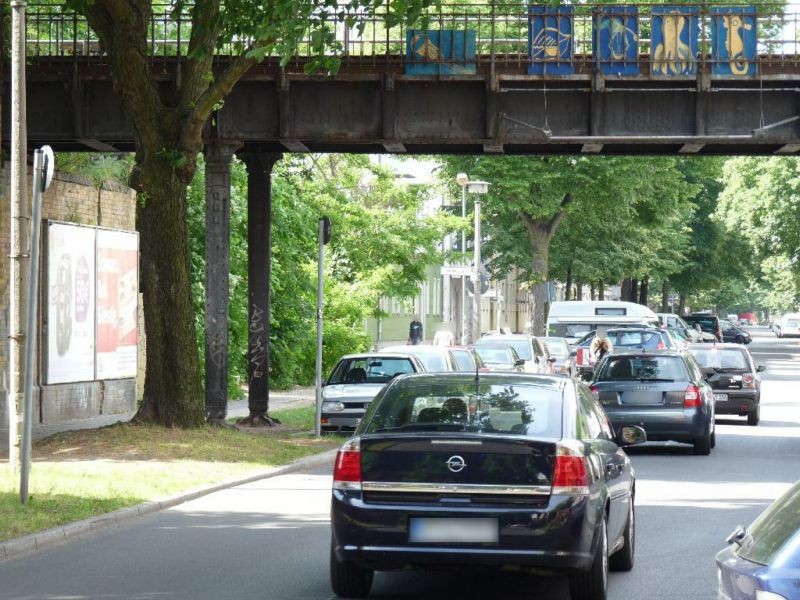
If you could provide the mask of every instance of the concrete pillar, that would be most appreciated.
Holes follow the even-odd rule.
[[[231,173],[231,160],[239,144],[216,139],[205,147],[206,249],[205,308],[205,402],[206,416],[209,421],[224,421],[227,409],[228,341],[230,219]]]
[[[249,385],[248,404],[251,419],[266,417],[269,407],[269,384],[270,354],[269,350],[270,328],[271,224],[271,175],[274,165],[282,156],[277,153],[245,153],[240,156],[247,166],[248,178],[248,320],[249,325],[248,344],[248,381]]]

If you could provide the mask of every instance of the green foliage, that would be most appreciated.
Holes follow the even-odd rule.
[[[56,156],[56,170],[60,172],[79,174],[92,180],[96,187],[100,187],[105,181],[111,181],[126,185],[133,165],[133,155],[125,153],[118,154],[106,153],[75,153],[59,152]]]

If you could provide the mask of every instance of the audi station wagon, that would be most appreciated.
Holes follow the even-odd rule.
[[[624,426],[616,435],[603,411],[586,386],[567,377],[508,373],[412,374],[394,379],[376,397],[355,436],[340,447],[334,467],[331,516],[332,532],[330,571],[333,591],[344,598],[368,596],[375,571],[411,568],[514,568],[567,574],[573,600],[606,600],[609,569],[625,571],[633,568],[635,547],[634,472],[622,447],[647,440],[643,429]]]

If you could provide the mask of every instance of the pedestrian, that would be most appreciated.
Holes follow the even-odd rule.
[[[423,325],[420,319],[419,315],[414,315],[409,327],[409,331],[408,344],[413,345],[417,345],[423,343],[424,336]]]
[[[604,327],[597,327],[596,334],[590,345],[590,355],[595,362],[599,362],[604,355],[612,351],[613,347],[611,342],[607,335],[607,329]]]
[[[449,323],[442,323],[434,335],[433,340],[433,345],[438,346],[450,346],[454,345],[454,335]]]

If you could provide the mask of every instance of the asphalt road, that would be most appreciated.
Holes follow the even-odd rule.
[[[159,600],[201,600],[332,599],[327,572],[329,536],[328,513],[330,478],[324,471],[278,477],[227,490],[133,522],[26,557],[0,563],[0,600],[73,600],[104,599]],[[761,426],[748,428],[743,419],[718,420],[717,447],[709,458],[693,456],[688,446],[658,443],[631,450],[638,481],[636,566],[633,572],[611,576],[609,596],[612,600],[715,600],[716,578],[713,556],[737,524],[750,522],[800,475],[800,341],[778,340],[764,330],[755,330],[756,338],[751,347],[758,362],[765,364]],[[372,596],[378,598],[535,598],[539,600],[567,600],[568,592],[563,578],[508,574],[403,572],[378,574]]]

